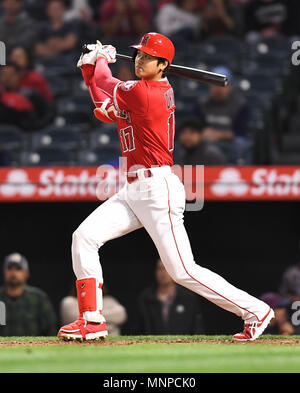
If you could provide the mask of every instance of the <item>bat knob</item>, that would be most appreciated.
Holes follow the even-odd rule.
[[[89,49],[87,44],[84,44],[82,47],[82,53],[85,54],[91,52],[91,49]]]

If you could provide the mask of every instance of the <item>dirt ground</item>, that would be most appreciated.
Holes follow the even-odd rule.
[[[195,340],[185,339],[163,340],[141,340],[137,341],[131,340],[102,340],[87,342],[72,341],[52,340],[35,340],[24,340],[0,341],[0,348],[7,347],[39,347],[44,346],[67,345],[94,346],[123,346],[128,345],[151,344],[164,344],[168,345],[173,344],[190,344],[188,343],[197,344],[223,344],[246,345],[255,345],[259,344],[270,345],[300,345],[300,339],[259,339],[255,341],[251,342],[247,342],[241,343],[234,340]]]

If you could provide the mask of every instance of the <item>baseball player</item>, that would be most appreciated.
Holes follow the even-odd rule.
[[[95,105],[94,113],[99,120],[106,122],[116,122],[122,150],[124,169],[127,179],[126,183],[120,191],[101,205],[85,219],[73,234],[72,249],[73,268],[77,279],[76,284],[79,309],[79,318],[74,322],[59,329],[58,337],[64,339],[94,340],[107,335],[105,320],[102,314],[102,290],[103,278],[98,252],[99,248],[108,241],[117,238],[142,227],[146,229],[155,244],[165,268],[174,281],[204,297],[218,306],[235,314],[244,320],[244,330],[233,337],[237,340],[242,341],[254,340],[259,337],[274,316],[273,310],[263,302],[230,284],[220,276],[195,263],[190,244],[183,222],[186,198],[183,184],[171,170],[175,127],[174,116],[175,105],[173,91],[165,74],[174,57],[175,50],[171,41],[165,36],[155,33],[147,33],[142,38],[140,44],[132,46],[135,51],[133,56],[136,76],[141,80],[123,82],[113,77],[108,64],[116,62],[116,50],[111,45],[103,46],[98,42],[94,45],[88,45],[89,53],[82,54],[78,63]]]

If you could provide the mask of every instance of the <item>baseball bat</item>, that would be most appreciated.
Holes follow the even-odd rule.
[[[227,76],[220,74],[210,72],[189,67],[178,65],[172,64],[169,68],[168,72],[174,75],[183,77],[195,80],[195,81],[207,83],[221,86],[225,86],[228,84],[228,80]],[[125,55],[116,53],[116,56],[118,59],[132,61],[132,57]]]
[[[187,78],[192,79],[196,81],[222,86],[226,86],[228,84],[228,80],[227,76],[220,74],[210,72],[189,67],[171,64],[168,70],[171,74]],[[117,59],[131,61],[133,57],[117,53],[116,55]],[[87,45],[83,45],[83,53],[86,53],[90,51],[87,47]]]

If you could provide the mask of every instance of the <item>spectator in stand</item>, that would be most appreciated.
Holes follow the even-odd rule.
[[[201,8],[197,0],[174,0],[173,2],[169,2],[161,6],[158,11],[155,22],[158,32],[176,39],[177,37],[184,39],[195,40],[198,36],[201,25]]]
[[[114,37],[119,36],[132,38],[133,39],[141,37],[144,33],[148,31],[151,23],[151,7],[148,0],[130,0],[126,1],[122,0],[105,0],[100,7],[100,22],[102,30],[102,35],[106,37]]]
[[[292,266],[291,266],[284,272],[280,288],[280,294],[284,297],[290,299],[291,302],[298,301],[300,300],[300,262],[296,264]]]
[[[276,293],[271,292],[261,295],[260,299],[270,306],[275,312],[275,317],[270,323],[266,330],[265,329],[264,334],[286,335],[290,335],[294,334],[294,326],[290,323],[289,319],[288,308],[290,305],[290,301],[281,297]]]
[[[19,84],[20,88],[28,88],[32,89],[36,91],[46,99],[49,103],[53,103],[53,95],[47,82],[43,75],[34,69],[34,64],[33,55],[31,51],[26,50],[26,48],[18,46],[13,49],[10,55],[10,61],[18,65],[21,71],[21,75]]]
[[[219,34],[225,34],[234,33],[235,29],[235,24],[233,18],[229,15],[231,14],[229,6],[230,6],[230,1],[226,0],[210,0],[207,4],[203,12],[203,25],[202,27],[204,36],[209,36]]]
[[[64,21],[67,22],[74,20],[82,20],[87,22],[91,22],[93,17],[93,13],[88,0],[71,0],[70,5],[64,15]]]
[[[50,0],[47,6],[48,22],[42,25],[39,34],[39,38],[35,48],[35,54],[38,56],[56,56],[62,54],[68,53],[73,50],[76,50],[78,42],[78,37],[75,25],[70,22],[65,22],[64,20],[67,10],[66,4],[64,0]]]
[[[5,66],[1,67],[0,74],[0,123],[5,124],[14,124],[26,130],[31,130],[45,126],[50,120],[49,104],[36,90],[25,88],[21,88],[20,83],[22,74],[20,68],[14,63],[9,63]]]
[[[202,316],[200,310],[200,305],[198,296],[183,287],[176,284],[169,275],[160,259],[156,263],[155,277],[156,281],[154,285],[144,290],[138,299],[139,321],[138,334],[152,335],[169,334],[204,334]]]
[[[56,317],[54,311],[46,293],[36,287],[28,286],[27,281],[29,277],[29,271],[28,262],[24,256],[18,253],[14,253],[7,256],[4,261],[4,286],[0,288],[0,301],[4,302],[6,309],[6,325],[0,327],[0,336],[52,336],[56,334]]]
[[[289,35],[296,35],[300,33],[299,20],[300,9],[299,0],[291,0],[287,1],[283,0],[255,0],[248,3],[248,4],[245,8],[245,30],[249,39],[259,37],[258,35],[265,37],[275,36],[280,34]]]
[[[281,296],[289,300],[292,305],[295,302],[300,302],[300,261],[296,264],[291,266],[284,272],[281,283],[279,291]],[[300,334],[300,324],[294,326],[295,334]]]
[[[12,48],[17,45],[21,45],[30,48],[34,45],[37,37],[37,30],[36,25],[33,21],[22,9],[22,0],[3,0],[1,4],[4,11],[4,13],[0,21],[0,40],[5,43],[7,52],[8,54]]]
[[[179,152],[175,159],[175,164],[184,165],[225,165],[227,162],[225,155],[215,144],[208,140],[204,140],[203,135],[203,128],[200,123],[192,119],[190,119],[182,124],[179,130],[179,138],[180,146],[177,147]]]
[[[233,87],[233,76],[231,72],[227,67],[219,66],[212,69],[212,72],[223,74],[228,77],[228,85],[225,87],[210,85],[210,97],[199,106],[200,118],[204,119],[203,139],[212,141],[219,146],[226,156],[229,164],[237,164],[242,165],[251,163],[250,150],[250,144],[248,140],[250,113],[246,99],[237,92]]]
[[[105,285],[104,284],[103,289],[103,316],[105,317],[108,330],[110,336],[115,336],[120,335],[121,327],[127,320],[127,313],[125,307],[119,303],[117,299],[110,295],[109,294]],[[73,284],[69,295],[62,299],[60,306],[60,312],[61,322],[64,324],[68,324],[78,317],[78,304],[76,296],[76,289]]]

